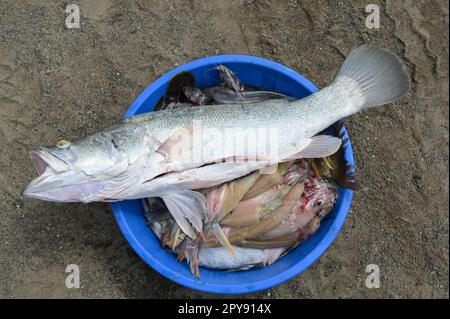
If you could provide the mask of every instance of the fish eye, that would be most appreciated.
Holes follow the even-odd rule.
[[[59,148],[64,149],[62,148],[67,148],[71,143],[68,141],[64,139],[62,139],[58,141],[56,145]]]
[[[316,205],[320,207],[321,205],[322,207],[323,201],[322,200],[318,200],[316,203]]]

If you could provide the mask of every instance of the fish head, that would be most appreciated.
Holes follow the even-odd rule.
[[[338,188],[336,184],[326,180],[311,177],[306,180],[304,184],[305,185],[305,189],[300,199],[299,206],[300,210],[306,210],[311,212],[320,219],[324,218],[332,209],[336,201],[338,192]]]
[[[183,94],[189,99],[191,99],[195,94],[195,88],[188,86],[183,86],[182,89]]]
[[[199,89],[194,87],[188,86],[184,86],[182,89],[182,90],[184,94],[189,100],[191,102],[197,105],[203,104],[201,103],[204,102],[206,98],[202,91]]]
[[[70,202],[79,201],[83,202],[100,201],[110,201],[122,199],[119,194],[124,192],[127,187],[137,180],[142,171],[139,166],[143,163],[144,157],[148,157],[151,147],[147,132],[143,127],[132,124],[124,124],[111,127],[86,137],[71,142],[64,140],[59,141],[55,147],[42,147],[30,152],[30,158],[39,176],[27,185],[23,192],[25,196],[51,201]]]

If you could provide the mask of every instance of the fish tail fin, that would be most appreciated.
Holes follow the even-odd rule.
[[[340,83],[351,86],[352,98],[357,107],[363,109],[388,103],[396,100],[409,91],[411,85],[409,74],[403,62],[394,54],[388,50],[371,45],[365,44],[351,51],[336,75],[334,83]]]
[[[264,265],[270,265],[280,258],[282,254],[286,251],[286,248],[284,247],[280,248],[278,248],[264,249],[263,252],[265,257],[264,260]]]

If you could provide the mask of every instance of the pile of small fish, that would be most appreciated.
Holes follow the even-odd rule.
[[[409,73],[402,61],[388,50],[365,44],[351,51],[329,85],[306,97],[297,99],[275,92],[262,91],[244,84],[224,65],[217,66],[220,78],[217,86],[203,89],[196,88],[195,77],[190,72],[182,72],[173,79],[152,112],[133,116],[93,134],[70,141],[62,138],[55,146],[38,148],[30,153],[30,159],[39,175],[25,187],[23,194],[28,197],[57,202],[109,202],[147,198],[158,198],[163,201],[162,214],[151,215],[150,225],[165,245],[171,247],[180,257],[190,261],[193,272],[198,274],[198,265],[226,269],[238,269],[271,263],[316,230],[323,218],[332,207],[336,197],[336,185],[354,189],[361,188],[353,167],[346,162],[343,156],[347,142],[344,138],[342,119],[369,108],[393,102],[410,90]],[[239,145],[244,138],[242,128],[275,132],[269,136],[276,148],[274,152],[268,151],[266,139],[256,139],[249,142],[250,153]],[[334,126],[337,134],[326,134],[323,130]]]
[[[206,197],[206,224],[200,236],[194,240],[183,232],[161,199],[155,198],[143,199],[144,215],[147,219],[150,227],[161,242],[162,246],[178,255],[179,260],[188,259],[192,273],[199,277],[199,266],[230,271],[261,267],[271,264],[316,232],[322,221],[332,209],[337,197],[339,184],[354,190],[359,190],[363,187],[354,174],[354,167],[349,166],[336,170],[344,164],[343,150],[331,158],[289,161],[277,164],[272,173],[268,173],[258,170],[238,179],[199,191]],[[296,99],[276,92],[258,90],[243,84],[233,71],[223,65],[219,65],[215,68],[219,73],[221,85],[204,89],[194,88],[195,78],[190,72],[183,72],[173,77],[169,83],[168,94],[156,105],[157,109],[205,105],[253,103],[274,99],[285,99],[291,101]],[[338,131],[342,132],[343,124],[339,122]],[[344,140],[343,148],[349,140]]]
[[[207,223],[201,236],[194,240],[184,234],[162,202],[155,198],[143,199],[144,212],[151,228],[163,246],[177,254],[180,260],[187,258],[190,264],[192,272],[199,276],[199,266],[225,270],[240,270],[268,265],[272,263],[312,235],[319,227],[321,222],[332,209],[337,197],[338,185],[327,177],[318,177],[312,167],[312,161],[301,160],[279,164],[275,173],[265,174],[256,171],[246,176],[210,189],[201,190],[207,200]],[[224,236],[219,238],[210,230],[215,227]]]

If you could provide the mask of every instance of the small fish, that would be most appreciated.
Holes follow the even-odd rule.
[[[152,216],[144,215],[147,219],[149,226],[161,243],[162,246],[170,248],[174,252],[178,245],[183,242],[186,237],[187,236],[183,233],[178,225],[171,215],[167,211],[167,213],[152,214],[157,216]]]
[[[277,164],[275,173],[269,174],[262,174],[252,187],[246,192],[243,198],[244,201],[248,199],[254,198],[268,191],[283,181],[286,173],[292,165],[294,161],[289,161]]]
[[[182,93],[183,87],[195,87],[196,80],[194,76],[191,72],[183,71],[178,73],[171,78],[168,84],[165,94],[158,101],[154,106],[153,111],[159,111],[165,109],[170,109],[174,107],[186,106],[185,103],[180,102],[180,98]]]
[[[240,92],[244,91],[244,86],[237,76],[236,77],[235,73],[225,66],[223,65],[219,65],[215,68],[219,71],[219,77],[222,84],[225,88],[233,89],[235,93],[239,95],[241,94]]]
[[[230,257],[229,252],[226,248],[222,247],[214,248],[201,248],[198,254],[198,261],[199,265],[208,268],[224,270],[243,270],[255,267],[261,267],[269,265],[273,263],[283,255],[287,248],[263,249],[257,249],[245,248],[234,246],[233,248],[236,253],[236,257]]]
[[[150,221],[149,220],[149,225],[155,235],[161,242],[163,246],[166,241],[167,235],[170,231],[175,223],[175,221],[171,218],[164,218],[160,219],[154,219]]]
[[[245,194],[254,184],[261,174],[258,170],[242,178],[223,184],[215,189],[209,191],[206,197],[207,203],[207,213],[210,220],[214,220],[215,222],[219,222],[233,210],[240,202]]]
[[[259,238],[246,240],[239,245],[242,247],[260,249],[280,248],[284,248],[288,247],[286,253],[293,249],[312,235],[319,229],[320,225],[320,220],[317,218],[313,218],[310,222],[303,227],[298,229],[296,232],[287,234],[282,236],[271,239],[261,239]]]
[[[252,186],[256,181],[260,175],[260,171],[255,171],[249,175],[222,185],[215,189],[209,191],[206,197],[206,201],[208,221],[208,225],[213,233],[215,234],[217,239],[234,255],[235,254],[226,236],[218,223],[237,206],[244,195]]]
[[[236,228],[231,228],[227,235],[228,243],[234,244],[249,239],[258,237],[268,232],[282,222],[291,212],[302,193],[303,193],[304,187],[303,183],[299,183],[290,188],[287,194],[281,196],[279,205],[273,205],[276,207],[270,209],[265,218],[261,219],[258,223],[252,224],[248,226]],[[220,245],[220,243],[214,240],[209,240],[204,242],[202,247],[216,247]],[[274,201],[275,204],[278,201]]]
[[[283,100],[287,102],[291,102],[297,100],[297,99],[288,96],[280,93],[268,91],[242,91],[237,94],[234,90],[222,87],[211,87],[207,88],[202,91],[204,95],[213,100],[218,104],[247,104],[266,101],[269,100]]]
[[[171,102],[164,108],[167,109],[171,109],[179,107],[190,107],[195,106],[191,103],[187,102]]]

